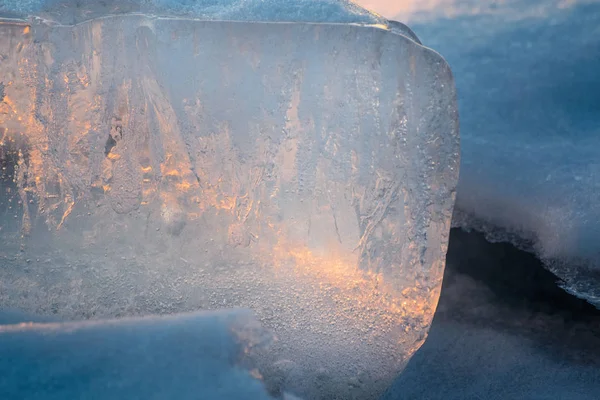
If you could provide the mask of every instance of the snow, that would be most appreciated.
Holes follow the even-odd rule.
[[[600,146],[600,58],[600,1],[543,1],[513,0],[501,3],[488,1],[464,2],[442,0],[429,10],[424,3],[409,12],[399,11],[400,15],[417,33],[424,43],[440,52],[450,64],[456,79],[461,120],[461,171],[454,225],[485,230],[492,240],[509,240],[536,253],[565,283],[566,289],[600,306]]]
[[[257,323],[248,312],[227,310],[216,313],[199,313],[160,317],[135,318],[84,322],[50,323],[32,323],[30,318],[22,319],[19,324],[0,325],[0,393],[3,400],[115,399],[218,399],[272,400],[261,381],[253,377],[249,368],[239,363],[247,356],[243,351],[255,338],[249,337],[241,338],[237,332],[245,328],[251,332]],[[0,313],[0,323],[5,316]]]
[[[314,399],[371,399],[383,392],[426,338],[440,293],[459,164],[458,122],[453,77],[446,63],[437,53],[418,44],[410,30],[401,24],[362,23],[355,7],[332,14],[332,3],[315,3],[305,9],[307,19],[321,24],[213,21],[236,16],[229,7],[227,17],[212,10],[207,22],[194,7],[162,12],[159,4],[110,3],[101,7],[67,8],[75,3],[61,2],[0,24],[0,76],[7,76],[0,122],[2,135],[0,184],[0,306],[71,320],[100,319],[235,308],[251,309],[265,329],[278,338],[257,356],[258,369],[272,393]],[[263,2],[242,3],[250,11],[237,17],[252,18]],[[293,21],[298,10],[291,7],[285,13]]]

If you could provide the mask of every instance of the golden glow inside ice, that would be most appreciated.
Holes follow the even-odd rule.
[[[232,149],[229,129],[227,125],[211,135],[197,138],[199,148],[222,154],[222,158],[204,157],[200,151],[192,162],[181,137],[177,117],[170,100],[154,78],[144,75],[138,82],[124,81],[118,88],[114,102],[115,111],[120,117],[111,121],[111,137],[118,140],[102,162],[102,173],[96,185],[107,195],[124,187],[114,187],[127,147],[132,111],[130,96],[133,90],[142,90],[146,99],[145,112],[153,115],[159,132],[164,155],[157,171],[150,163],[150,153],[142,153],[138,158],[138,173],[142,184],[136,206],[152,206],[154,199],[160,200],[160,214],[167,224],[180,220],[198,220],[206,212],[226,213],[230,217],[223,219],[231,244],[248,247],[262,235],[277,238],[273,247],[259,250],[260,258],[278,268],[291,262],[297,279],[306,281],[330,294],[332,300],[345,306],[347,310],[382,310],[381,316],[389,326],[402,325],[406,331],[412,327],[404,321],[421,319],[434,309],[438,294],[431,292],[431,299],[423,301],[416,289],[408,287],[399,293],[391,288],[380,273],[360,269],[358,256],[387,208],[386,199],[371,212],[372,216],[353,251],[340,249],[337,239],[327,245],[328,251],[319,255],[302,243],[295,243],[288,233],[292,227],[280,222],[267,221],[270,232],[253,232],[244,226],[250,217],[260,219],[260,203],[251,199],[250,192],[257,189],[263,171],[259,169],[240,170],[235,161],[238,157]],[[66,223],[76,204],[77,190],[63,175],[63,165],[68,170],[89,170],[89,158],[82,149],[89,145],[90,133],[102,123],[96,112],[106,106],[106,100],[97,94],[100,63],[99,54],[96,50],[101,39],[101,24],[94,23],[91,30],[91,53],[78,68],[62,75],[63,94],[68,94],[68,116],[64,122],[74,134],[68,138],[69,158],[61,161],[62,165],[52,165],[52,158],[48,158],[49,134],[33,116],[39,112],[52,112],[43,103],[40,107],[30,100],[37,97],[35,84],[29,88],[29,98],[16,103],[8,94],[0,106],[4,115],[12,115],[10,121],[18,121],[18,130],[28,131],[29,149],[27,170],[30,178],[19,173],[20,185],[28,191],[35,190],[42,200],[40,206],[47,217],[47,222],[59,229]],[[279,186],[292,183],[296,176],[298,140],[293,137],[304,129],[299,118],[300,91],[297,85],[291,96],[286,114],[286,130],[292,133],[292,138],[282,144],[278,153],[280,165]],[[22,77],[27,75],[25,69],[36,71],[27,57],[18,57]],[[201,109],[200,101],[186,102],[189,112],[194,113]],[[314,204],[321,212],[332,213],[331,207]],[[57,84],[46,79],[46,92]],[[137,120],[139,130],[149,129],[148,125]],[[278,186],[269,197],[274,198],[281,191]],[[59,211],[59,219],[53,220],[52,211]],[[356,169],[357,156],[354,151],[352,165]],[[11,126],[6,119],[1,121],[3,126]],[[22,121],[21,115],[27,115],[27,121]],[[395,192],[390,190],[386,196],[392,196]],[[357,317],[350,312],[346,318]],[[30,32],[27,25],[23,33]],[[10,80],[6,86],[16,84]],[[23,200],[28,199],[24,191]]]
[[[408,332],[413,329],[420,330],[423,324],[428,324],[433,310],[437,304],[439,292],[433,289],[426,299],[418,288],[408,286],[399,293],[387,282],[382,274],[364,270],[359,267],[355,255],[331,252],[326,255],[319,256],[305,246],[292,244],[281,238],[272,250],[273,262],[277,270],[285,268],[285,273],[290,273],[290,267],[297,282],[308,282],[326,294],[340,312],[339,318],[351,321],[368,320],[374,316],[378,322],[374,321],[381,333],[396,332],[398,340],[402,340],[401,334],[395,330],[399,329]]]
[[[443,265],[434,260],[440,247],[420,247],[406,238],[429,233],[437,241],[437,221],[419,227],[410,206],[424,208],[411,194],[411,163],[395,158],[394,143],[388,143],[402,107],[384,108],[404,102],[403,79],[414,81],[422,61],[417,50],[403,61],[385,47],[380,60],[407,71],[386,93],[380,64],[372,64],[339,49],[312,60],[294,58],[306,50],[292,39],[265,57],[261,40],[254,41],[204,24],[192,24],[162,38],[141,15],[90,21],[73,27],[47,28],[52,39],[33,41],[38,26],[0,27],[0,52],[7,57],[0,64],[3,99],[0,103],[0,139],[20,151],[14,177],[23,212],[23,230],[26,234],[34,223],[47,225],[57,243],[68,242],[76,257],[100,254],[101,265],[79,269],[72,281],[59,283],[47,292],[79,295],[77,290],[54,290],[61,285],[72,285],[84,292],[86,281],[109,282],[109,291],[126,279],[123,307],[133,314],[144,307],[171,313],[173,307],[203,308],[241,307],[254,309],[263,323],[281,337],[281,355],[313,368],[313,361],[303,345],[327,354],[327,368],[349,379],[372,368],[375,382],[383,382],[396,372],[423,341],[437,303]],[[301,46],[331,46],[325,38],[340,34],[332,27],[306,25],[313,34],[294,35],[308,41]],[[217,62],[204,57],[211,51],[206,34],[216,35],[222,45],[240,49],[240,53],[216,49]],[[314,73],[325,68],[332,77],[324,82]],[[149,303],[138,299],[136,289],[144,286]],[[276,28],[295,32],[292,24],[275,24]],[[347,31],[353,44],[365,38]],[[246,65],[237,70],[230,57]],[[85,296],[103,295],[103,289],[95,290]],[[163,292],[178,299],[162,301]],[[342,90],[353,94],[340,102]],[[163,57],[163,51],[183,59]],[[347,61],[357,64],[343,71]],[[219,77],[214,83],[208,76],[213,73]],[[344,381],[343,390],[355,388]],[[168,76],[172,69],[182,75]]]

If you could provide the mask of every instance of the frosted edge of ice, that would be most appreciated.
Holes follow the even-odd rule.
[[[398,21],[392,20],[388,20],[389,28],[391,32],[407,37],[412,40],[421,45],[422,43],[415,33],[405,24]]]
[[[151,18],[172,18],[195,19],[210,21],[283,23],[288,22],[343,24],[355,24],[380,28],[408,38],[422,45],[416,34],[406,25],[397,21],[389,20],[350,1],[344,0],[334,0],[316,1],[312,0],[286,1],[273,1],[269,2],[259,1],[223,0],[217,6],[209,0],[205,0],[206,4],[182,4],[177,8],[178,1],[162,0],[127,0],[123,2],[104,2],[100,5],[92,0],[84,0],[86,7],[82,9],[80,1],[70,6],[75,0],[50,1],[46,0],[31,0],[24,2],[17,0],[7,0],[0,8],[0,20],[25,21],[35,19],[51,25],[74,25],[99,18],[120,15],[144,15]],[[310,11],[306,11],[307,6],[314,6]]]
[[[56,17],[58,22],[71,23],[82,18],[90,19],[90,16],[112,14],[125,14],[134,12],[189,16],[210,20],[275,21],[314,22],[336,22],[347,23],[354,22],[372,24],[381,24],[387,22],[384,18],[372,12],[366,10],[353,2],[345,0],[325,0],[321,1],[301,0],[248,1],[238,0],[222,0],[218,1],[200,0],[191,2],[183,0],[109,0],[99,3],[95,0],[30,0],[26,1],[16,0],[7,0],[0,7],[0,14],[8,14],[25,17],[42,13]]]
[[[475,213],[471,210],[458,207],[454,209],[451,227],[468,231],[474,231],[481,232],[487,241],[494,243],[508,243],[523,251],[533,254],[540,260],[548,270],[557,276],[557,283],[563,290],[576,297],[586,301],[600,309],[600,289],[595,284],[600,281],[600,273],[598,261],[593,258],[588,258],[571,254],[548,254],[548,245],[546,239],[539,237],[544,229],[544,221],[540,221],[522,210],[515,213],[517,217],[513,221],[521,219],[520,226],[515,223],[506,223],[506,216],[504,221],[491,218]]]

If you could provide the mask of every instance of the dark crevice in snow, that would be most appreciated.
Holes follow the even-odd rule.
[[[532,254],[518,249],[509,243],[489,243],[483,233],[455,228],[451,230],[444,281],[440,300],[428,338],[384,398],[389,400],[406,399],[555,399],[560,398],[597,399],[600,392],[600,382],[597,378],[600,371],[600,310],[561,289],[559,278],[545,268],[542,262]]]
[[[563,315],[565,319],[576,321],[584,318],[600,316],[600,311],[585,301],[569,294],[560,287],[562,280],[554,274],[546,269],[543,263],[534,254],[519,249],[507,242],[489,243],[483,233],[475,232],[470,233],[460,229],[453,229],[451,233],[449,248],[447,256],[447,269],[445,277],[446,281],[454,279],[458,275],[465,275],[481,283],[491,292],[498,303],[507,307],[528,309],[532,311]]]

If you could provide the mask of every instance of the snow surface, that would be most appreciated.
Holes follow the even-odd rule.
[[[247,345],[255,338],[249,337],[242,339],[234,332],[257,323],[247,311],[224,311],[217,313],[198,313],[164,317],[153,317],[68,323],[30,322],[33,318],[21,315],[19,321],[15,321],[15,313],[0,313],[0,323],[10,321],[13,325],[0,325],[0,399],[5,400],[52,400],[75,399],[103,400],[164,399],[231,399],[264,400],[271,399],[262,382],[252,376],[250,370],[238,364]]]

